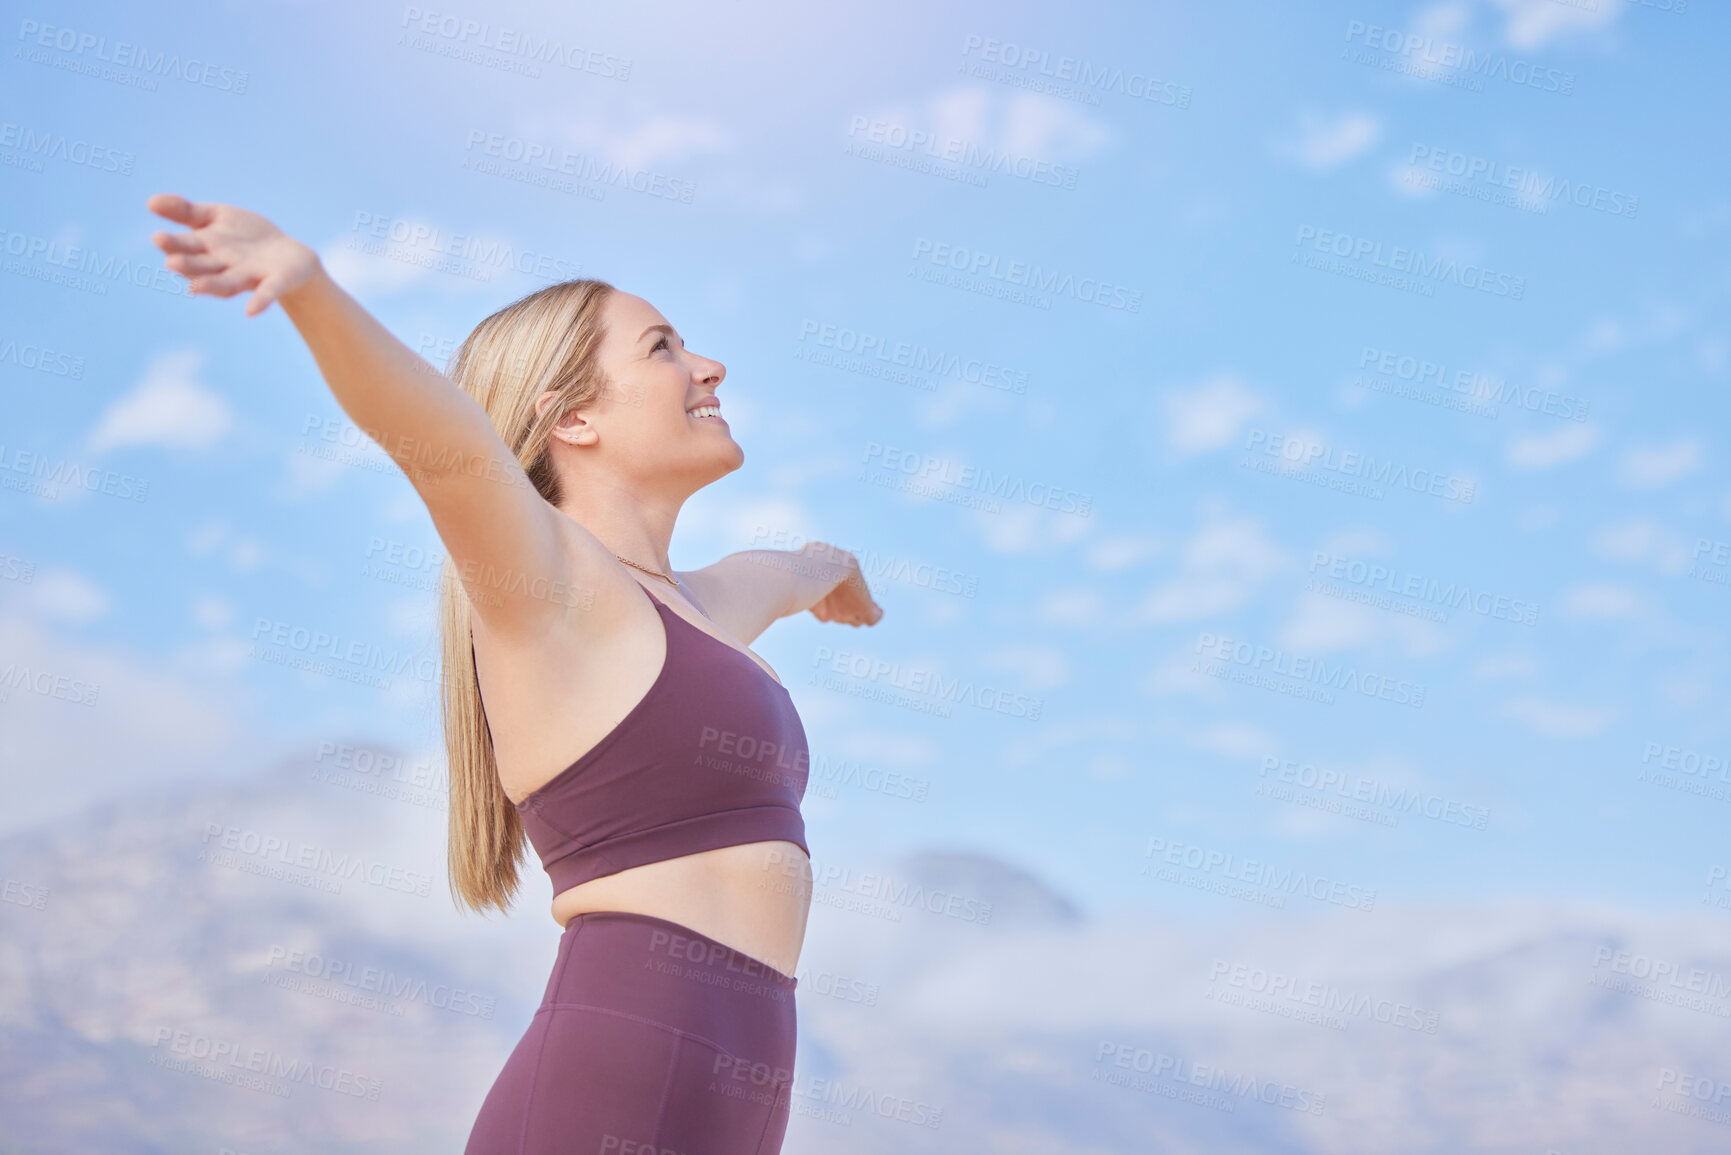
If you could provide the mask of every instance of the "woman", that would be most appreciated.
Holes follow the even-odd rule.
[[[452,896],[473,911],[510,907],[525,835],[554,882],[553,917],[565,927],[541,1006],[479,1109],[466,1155],[584,1152],[776,1153],[787,1127],[795,1041],[794,972],[809,910],[811,875],[800,810],[809,751],[791,695],[747,645],[774,620],[810,609],[819,620],[869,626],[882,618],[851,555],[817,543],[797,553],[746,550],[692,573],[671,573],[666,553],[683,501],[744,462],[720,410],[721,364],[691,352],[650,303],[595,279],[554,283],[483,319],[440,374],[398,341],[329,278],[313,251],[247,210],[159,194],[146,207],[192,231],[152,235],[192,293],[227,297],[249,290],[248,317],[280,300],[344,411],[405,469],[448,551],[441,592]]]

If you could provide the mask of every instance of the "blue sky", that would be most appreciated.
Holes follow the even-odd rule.
[[[151,192],[244,204],[320,250],[333,274],[408,344],[438,357],[486,314],[557,274],[597,275],[647,297],[729,374],[722,390],[747,465],[689,502],[673,544],[674,565],[692,569],[732,550],[827,539],[859,554],[888,616],[869,632],[789,619],[755,643],[794,691],[817,759],[929,784],[923,802],[847,785],[805,804],[815,859],[845,870],[928,845],[979,850],[1027,867],[1091,910],[1136,909],[1211,922],[1281,917],[1213,892],[1143,876],[1150,846],[1204,863],[1190,883],[1298,872],[1376,894],[1376,906],[1536,901],[1694,908],[1722,852],[1723,774],[1644,782],[1641,772],[1731,754],[1724,691],[1731,493],[1724,470],[1728,177],[1712,111],[1724,107],[1723,12],[1612,0],[1491,3],[1099,6],[1058,16],[1032,5],[600,9],[577,17],[558,6],[208,5],[148,16],[115,4],[9,18],[0,149],[7,275],[0,278],[5,479],[24,485],[30,453],[93,480],[94,492],[0,491],[0,664],[97,690],[92,705],[14,686],[0,709],[12,830],[178,777],[245,777],[282,750],[330,739],[439,751],[428,680],[293,671],[272,631],[316,630],[390,657],[432,656],[433,596],[411,555],[440,545],[411,488],[347,425],[285,315],[176,294],[149,241]],[[932,677],[1040,703],[1037,719],[916,691],[892,704],[862,694]],[[844,649],[891,673],[813,680]]]

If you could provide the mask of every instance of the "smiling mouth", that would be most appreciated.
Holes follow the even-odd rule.
[[[727,424],[720,414],[719,406],[702,406],[689,411],[688,415],[701,420],[712,420],[723,424]]]

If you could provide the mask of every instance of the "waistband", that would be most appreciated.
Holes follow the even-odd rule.
[[[644,949],[673,961],[701,966],[707,970],[770,983],[791,992],[797,988],[797,979],[742,951],[675,921],[636,912],[607,910],[584,912],[576,915],[565,925],[562,940],[568,939],[583,924],[622,922],[636,924],[648,933]]]

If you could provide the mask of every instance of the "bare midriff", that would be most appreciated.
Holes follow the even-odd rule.
[[[576,643],[557,629],[539,631],[514,653],[506,653],[477,617],[473,631],[477,664],[487,671],[488,710],[502,784],[515,803],[550,779],[551,773],[520,777],[514,768],[522,764],[569,765],[572,735],[585,739],[579,749],[592,749],[647,692],[666,657],[664,628],[640,592],[609,591],[621,616],[641,624],[609,639]],[[811,900],[812,876],[808,855],[795,842],[775,840],[720,847],[633,867],[567,888],[554,896],[550,914],[564,927],[576,914],[611,910],[648,915],[679,923],[791,976],[797,967]],[[754,653],[718,635],[762,665]],[[715,634],[688,614],[681,615],[695,626]]]
[[[778,840],[724,847],[634,867],[570,887],[554,897],[550,913],[563,926],[579,913],[613,910],[644,914],[673,921],[736,949],[790,976],[796,972],[813,890],[809,858],[796,843]]]

